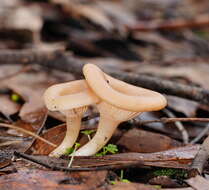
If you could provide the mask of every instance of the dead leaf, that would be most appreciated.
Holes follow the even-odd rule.
[[[174,188],[181,187],[181,185],[174,180],[167,176],[158,176],[156,177],[155,177],[149,180],[149,184],[154,185],[160,185],[162,187],[170,188]]]
[[[209,181],[204,178],[201,176],[197,175],[196,177],[191,178],[185,181],[190,185],[190,186],[197,190],[208,190],[209,188]]]
[[[38,190],[36,189],[43,190],[58,190],[56,189],[63,190],[72,189],[85,190],[96,189],[103,185],[105,182],[106,177],[107,173],[106,171],[92,172],[86,172],[68,173],[53,171],[34,170],[30,169],[32,170],[20,170],[16,173],[2,176],[0,176],[0,189],[4,190],[8,189],[13,190]]]
[[[66,125],[64,124],[60,125],[59,125],[48,130],[42,135],[40,136],[42,137],[57,145],[59,145],[62,141],[64,138],[66,131]],[[50,146],[42,141],[38,140],[36,140],[33,146],[33,147],[35,150],[34,154],[48,155],[50,152],[54,150],[54,147]]]
[[[207,82],[209,79],[209,65],[203,61],[198,63],[194,61],[192,63],[192,59],[190,62],[186,63],[182,60],[181,63],[179,60],[177,63],[165,66],[153,64],[145,64],[141,65],[139,69],[135,68],[138,73],[153,73],[153,72],[159,75],[166,77],[180,77],[188,79],[188,80],[194,82],[192,83],[197,84],[207,89],[209,89],[209,86]]]
[[[144,153],[157,152],[167,150],[173,148],[178,147],[182,144],[164,135],[159,134],[142,130],[134,128],[125,133],[119,140],[117,143],[119,145],[123,147],[129,151],[130,152],[139,152]]]
[[[175,110],[175,111],[184,113],[187,117],[194,117],[196,116],[196,112],[199,106],[200,105],[196,102],[185,99],[179,98],[180,97],[170,96],[166,96],[166,97],[168,101],[168,106]]]

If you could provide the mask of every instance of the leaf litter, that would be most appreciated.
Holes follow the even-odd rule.
[[[0,68],[0,122],[5,124],[0,125],[0,189],[112,189],[143,189],[147,190],[172,188],[179,190],[208,189],[208,179],[198,175],[192,178],[173,179],[171,176],[151,176],[153,170],[159,173],[164,169],[163,175],[167,174],[171,169],[182,169],[190,176],[190,165],[199,149],[200,144],[209,133],[206,130],[195,145],[184,145],[181,132],[175,124],[175,119],[172,123],[155,122],[142,125],[133,121],[121,124],[119,128],[109,142],[116,146],[119,152],[96,157],[74,157],[71,169],[82,168],[93,170],[84,172],[76,171],[68,173],[53,170],[66,169],[70,159],[68,155],[61,158],[51,158],[46,156],[55,148],[32,135],[25,134],[24,130],[37,135],[58,146],[64,137],[66,129],[63,116],[59,114],[47,112],[42,99],[42,95],[45,89],[53,84],[77,79],[82,77],[74,73],[66,73],[37,66],[34,61],[27,70],[20,64],[28,60],[16,61],[15,56],[5,58],[5,63],[7,59],[11,59],[10,64],[1,63]],[[192,85],[208,89],[208,56],[209,50],[208,41],[209,5],[206,0],[198,2],[191,0],[184,2],[178,0],[166,1],[157,0],[105,1],[55,1],[33,1],[15,0],[11,2],[3,0],[0,4],[0,52],[5,49],[22,51],[38,49],[44,49],[53,53],[58,49],[69,52],[83,62],[89,62],[111,68],[115,70],[138,74],[146,74],[188,85]],[[166,95],[168,99],[168,109],[177,118],[208,117],[208,105],[173,96]],[[189,121],[181,123],[189,138],[189,142],[200,134],[207,126],[207,122]],[[143,113],[137,120],[141,121],[157,119],[168,117],[164,111],[152,113]],[[98,122],[98,117],[93,117],[83,122],[82,130],[95,130]],[[89,140],[87,135],[80,133],[77,143],[84,144]],[[131,183],[120,182],[119,177],[122,169],[124,169],[124,175]],[[14,158],[14,151],[25,155],[29,158]],[[16,126],[21,128],[22,132],[16,128],[11,129],[2,126]],[[208,173],[208,163],[202,172]],[[91,110],[88,114],[92,116],[97,110]],[[110,181],[116,181],[113,186]]]

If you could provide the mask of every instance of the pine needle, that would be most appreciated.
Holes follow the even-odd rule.
[[[30,131],[24,129],[17,126],[16,126],[9,124],[4,123],[0,123],[0,126],[13,129],[20,131],[36,138],[54,147],[57,147],[57,145],[56,145],[53,143],[52,143],[49,141],[45,139]]]

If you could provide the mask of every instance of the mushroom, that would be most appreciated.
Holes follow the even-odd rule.
[[[58,157],[65,153],[67,148],[68,148],[72,147],[76,140],[79,134],[82,116],[85,112],[87,108],[89,105],[97,103],[99,100],[95,94],[89,88],[85,80],[79,80],[71,82],[63,83],[55,85],[52,86],[47,89],[44,94],[44,100],[46,105],[49,110],[54,111],[59,111],[66,115],[67,130],[63,141],[62,142],[57,148],[50,153],[50,156]]]
[[[93,155],[101,149],[109,140],[113,134],[115,130],[120,123],[131,119],[137,116],[142,112],[147,111],[154,111],[159,110],[165,107],[167,103],[166,99],[159,93],[146,89],[139,87],[134,86],[124,82],[116,79],[106,74],[95,65],[91,64],[86,64],[83,69],[84,75],[89,86],[92,90],[101,100],[97,103],[97,107],[100,113],[100,119],[97,132],[91,140],[86,144],[75,152],[75,156],[88,156]]]

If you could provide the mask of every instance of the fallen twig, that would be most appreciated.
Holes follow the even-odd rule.
[[[175,123],[174,121],[175,125],[181,133],[182,135],[182,137],[184,144],[188,144],[189,140],[189,136],[186,130],[180,121],[175,121]],[[165,112],[163,113],[166,113],[168,117],[175,117],[175,116],[172,112],[167,109],[162,110]]]
[[[168,20],[159,22],[154,21],[148,22],[137,22],[139,23],[132,26],[127,26],[128,30],[131,31],[150,31],[159,29],[164,30],[176,30],[188,28],[194,28],[208,26],[209,22],[209,15],[207,14],[203,14],[205,15],[200,15],[190,20],[186,19],[178,19]]]
[[[125,164],[124,162],[113,165],[104,166],[96,167],[81,167],[83,168],[77,167],[63,167],[54,165],[50,165],[47,163],[39,159],[36,159],[35,156],[31,156],[20,152],[16,152],[15,150],[14,155],[17,157],[22,158],[26,160],[30,161],[43,166],[50,169],[54,170],[63,171],[72,171],[70,172],[77,171],[95,171],[104,170],[121,169],[126,168],[135,167],[142,164],[144,162],[140,161],[132,161],[129,163],[128,164],[127,160]]]
[[[40,127],[36,133],[37,136],[39,136],[43,130],[45,125],[45,123],[47,119],[48,115],[48,111],[46,111],[46,115],[45,113],[42,123]],[[30,149],[35,142],[36,140],[36,138],[33,138],[31,143],[24,152],[25,153],[29,153],[30,151]]]
[[[132,84],[138,86],[151,89],[156,91],[170,95],[174,95],[180,97],[185,98],[209,105],[209,90],[204,89],[196,86],[186,85],[156,77],[140,74],[128,73],[120,71],[113,71],[112,69],[104,68],[105,71],[114,77]],[[75,75],[79,75],[80,78],[82,78],[82,68],[85,63],[84,62],[74,58],[71,54],[64,52],[52,52],[24,51],[6,50],[4,51],[0,51],[0,64],[11,63],[15,64],[20,63],[18,64],[25,63],[35,63],[41,65],[45,67],[56,69],[61,71],[74,73]]]
[[[24,129],[17,126],[16,126],[9,124],[4,123],[0,123],[0,127],[4,127],[14,129],[22,132],[32,136],[50,145],[54,147],[58,147],[56,145],[43,138],[32,132]]]
[[[5,146],[9,146],[9,145],[21,143],[21,141],[5,141],[7,142],[0,143],[0,147]]]
[[[146,124],[158,122],[163,123],[172,123],[177,121],[186,122],[209,122],[209,118],[159,118],[161,119],[152,120],[148,120],[138,121],[134,124],[144,125]]]
[[[201,174],[203,172],[204,166],[207,161],[207,160],[209,157],[209,135],[204,141],[199,150],[192,163],[191,168],[196,169],[197,169],[197,171]]]
[[[191,144],[195,144],[196,143],[202,138],[206,135],[207,135],[207,133],[209,130],[209,124],[200,132],[202,133],[198,133],[200,134],[194,138],[190,143]]]

